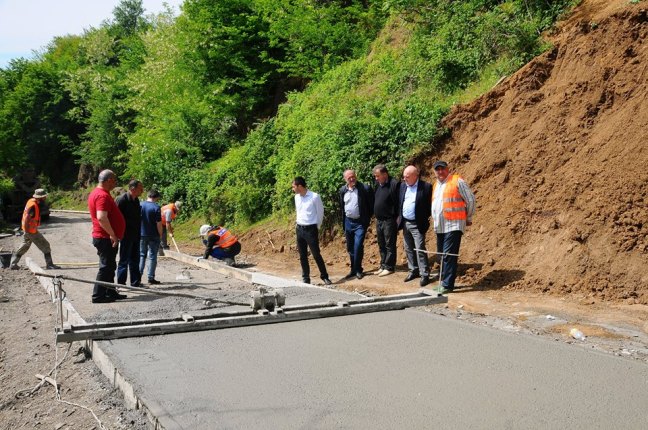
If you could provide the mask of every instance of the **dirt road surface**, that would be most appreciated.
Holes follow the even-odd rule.
[[[433,425],[448,428],[542,427],[547,428],[645,428],[648,424],[648,368],[642,334],[624,326],[629,334],[617,338],[591,336],[584,342],[574,342],[554,327],[574,322],[570,315],[556,315],[554,321],[539,313],[525,319],[474,314],[458,306],[437,306],[414,311],[398,311],[255,327],[98,342],[141,400],[155,405],[165,428],[367,428],[421,428]],[[43,387],[30,398],[11,400],[14,392],[34,384],[33,373],[46,373],[55,361],[51,337],[56,310],[26,272],[1,271],[10,283],[3,284],[3,309],[11,310],[15,330],[3,331],[3,403],[10,402],[0,413],[9,426],[48,424],[62,428],[91,428],[98,425],[86,411],[65,406],[53,400],[53,389]],[[88,362],[77,364],[67,361],[59,373],[58,382],[69,390],[63,393],[92,407],[109,428],[130,428],[143,424],[141,415],[125,411],[102,379]],[[91,305],[89,284],[65,283],[69,299],[83,316],[97,321],[173,314],[185,311],[200,312],[202,304],[191,299],[161,298],[133,295],[121,303]],[[157,277],[165,283],[158,288],[233,298],[248,291],[242,282],[162,258]],[[43,230],[52,244],[56,262],[93,262],[96,258],[89,240],[89,222],[85,217],[57,214]],[[60,271],[72,276],[89,277],[95,269],[80,266]],[[182,285],[175,277],[186,268],[192,279]],[[312,300],[315,290],[307,290],[293,300]],[[33,248],[28,255],[42,263],[42,256]],[[317,294],[342,295],[346,292],[317,290]],[[32,342],[37,333],[47,340]],[[82,424],[70,421],[83,415]],[[59,358],[67,347],[59,346]]]

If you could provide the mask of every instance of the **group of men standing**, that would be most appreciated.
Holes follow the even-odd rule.
[[[166,244],[166,231],[173,235],[172,221],[176,218],[181,206],[181,202],[176,202],[160,208],[157,202],[161,197],[158,191],[153,189],[148,192],[146,201],[140,203],[139,197],[143,192],[143,184],[137,180],[131,180],[128,185],[128,191],[114,200],[110,193],[117,185],[117,176],[110,170],[103,170],[98,177],[98,185],[88,196],[88,207],[92,221],[92,241],[99,257],[99,269],[96,280],[113,284],[116,271],[118,283],[124,285],[130,274],[130,286],[141,287],[147,256],[149,261],[148,274],[148,285],[159,284],[155,277],[158,251],[161,243]],[[106,303],[127,298],[125,294],[120,294],[115,290],[95,283],[92,298],[92,303]],[[116,263],[119,252],[119,264]]]
[[[362,264],[366,231],[374,214],[376,219],[376,232],[380,255],[380,268],[374,273],[381,277],[394,274],[397,256],[396,242],[398,230],[403,230],[403,242],[409,271],[404,281],[408,282],[418,278],[422,287],[430,284],[430,268],[426,246],[426,234],[430,227],[431,216],[436,236],[436,251],[440,259],[442,293],[454,290],[461,238],[467,226],[471,225],[475,207],[475,197],[466,182],[457,174],[450,175],[447,163],[439,160],[433,164],[436,181],[432,184],[420,179],[418,169],[410,164],[404,169],[402,183],[390,176],[385,165],[379,164],[372,170],[376,183],[374,189],[358,181],[354,170],[346,170],[343,175],[345,183],[339,190],[339,204],[351,269],[346,278],[362,279],[365,273]],[[307,189],[304,177],[296,177],[292,184],[297,214],[296,234],[303,281],[310,284],[310,270],[307,257],[307,246],[320,270],[320,277],[326,285],[332,284],[319,249],[318,230],[322,225],[324,213],[323,205],[318,194]]]

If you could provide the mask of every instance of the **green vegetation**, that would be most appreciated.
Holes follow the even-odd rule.
[[[93,181],[99,169],[112,168],[125,181],[134,176],[162,191],[165,202],[181,198],[187,203],[183,215],[191,225],[205,219],[244,227],[292,208],[290,182],[295,175],[305,175],[310,187],[322,193],[326,207],[331,210],[344,168],[357,168],[360,179],[369,182],[371,167],[382,161],[396,173],[413,153],[430,150],[442,131],[438,122],[453,104],[470,100],[547,48],[541,36],[574,1],[516,0],[425,0],[306,0],[187,0],[177,18],[169,12],[146,18],[140,0],[122,0],[110,21],[79,36],[56,37],[35,60],[15,60],[5,69],[0,69],[0,165],[6,178],[31,165],[54,186],[70,189],[74,183],[80,189]],[[71,204],[77,197],[56,196],[57,204]]]

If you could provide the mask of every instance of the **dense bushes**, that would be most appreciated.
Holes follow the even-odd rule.
[[[186,0],[180,17],[167,13],[144,19],[141,0],[122,0],[114,12],[114,19],[80,36],[57,37],[34,61],[16,61],[0,74],[0,162],[9,175],[35,158],[38,170],[77,179],[71,169],[59,168],[68,157],[66,151],[89,172],[111,167],[125,180],[133,176],[162,190],[165,201],[183,198],[186,202],[185,214],[198,213],[214,221],[248,225],[292,206],[290,183],[295,175],[305,175],[310,186],[322,194],[327,208],[333,208],[335,190],[341,183],[344,168],[355,168],[361,181],[371,181],[371,166],[383,162],[397,175],[410,154],[420,150],[432,150],[440,119],[453,103],[485,89],[502,75],[512,72],[545,48],[541,34],[573,0],[462,0],[345,0],[317,1],[277,0]],[[54,177],[54,185],[66,181]]]
[[[220,219],[242,223],[253,222],[269,214],[271,209],[280,210],[292,206],[290,183],[295,174],[305,176],[311,188],[321,193],[326,207],[330,210],[335,206],[335,191],[341,183],[344,168],[356,168],[360,180],[371,181],[371,168],[378,163],[385,163],[397,176],[410,153],[428,147],[440,131],[436,128],[439,120],[454,102],[462,97],[462,91],[472,82],[483,79],[493,82],[502,75],[512,72],[545,48],[541,34],[571,2],[516,1],[404,1],[384,2],[394,15],[374,42],[368,55],[342,64],[326,73],[303,92],[291,94],[281,107],[274,121],[252,132],[244,144],[228,153],[221,164],[217,163],[204,172],[218,191],[218,196],[206,202],[210,211]],[[240,180],[256,169],[262,169],[265,174],[253,177],[242,188]],[[251,153],[264,155],[261,160],[250,157]],[[244,191],[250,193],[250,199],[240,196]],[[229,177],[238,178],[230,183]]]

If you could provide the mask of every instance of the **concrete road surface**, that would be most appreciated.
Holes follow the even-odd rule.
[[[137,396],[154,412],[161,428],[212,429],[328,429],[332,428],[415,429],[427,428],[460,429],[648,429],[648,365],[540,337],[508,333],[434,315],[423,310],[404,310],[279,324],[98,342],[123,377],[132,385]],[[88,222],[74,217],[55,214],[45,236],[52,241],[55,259],[92,259]],[[91,287],[79,286],[71,302],[89,316],[97,315],[96,305],[89,304]],[[139,306],[153,313],[149,302],[135,300],[127,304],[109,304],[117,316],[127,308],[136,313]],[[173,276],[179,264],[161,260],[160,273],[167,277]],[[246,286],[221,278],[223,288],[244,291]],[[43,259],[34,248],[30,252],[38,263]],[[211,278],[210,271],[198,276]]]

